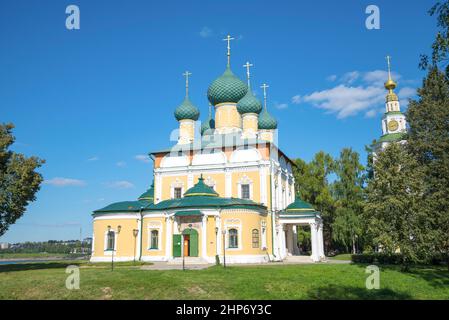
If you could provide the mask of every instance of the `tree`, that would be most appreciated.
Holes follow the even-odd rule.
[[[430,63],[432,68],[436,68],[440,67],[446,71],[446,75],[449,76],[449,7],[449,1],[439,1],[428,11],[431,16],[437,15],[437,25],[440,29],[438,32],[432,45],[432,49],[431,62],[429,62],[429,57],[426,55],[421,55],[420,67],[424,69],[428,68]]]
[[[363,212],[363,189],[365,178],[364,172],[365,168],[360,163],[359,158],[359,154],[350,148],[346,148],[341,151],[340,156],[334,163],[334,171],[337,177],[336,181],[332,185],[332,192],[335,199],[337,209],[335,213],[335,219],[332,225],[333,235],[334,240],[343,244],[348,252],[348,244],[352,244],[352,253],[356,253],[356,239],[361,236],[361,216]]]
[[[384,252],[392,254],[400,251],[403,269],[406,270],[411,263],[423,261],[429,256],[429,249],[433,235],[431,215],[429,211],[423,209],[422,205],[424,197],[424,172],[412,155],[409,154],[403,145],[396,143],[392,143],[383,150],[378,152],[374,166],[375,177],[370,181],[366,190],[367,200],[364,210],[364,219],[367,223],[367,230],[371,235],[376,245],[380,247]]]
[[[295,160],[296,167],[294,167],[293,172],[296,183],[296,192],[300,195],[303,200],[312,204],[316,210],[320,211],[323,219],[323,231],[324,243],[327,251],[329,250],[332,239],[332,233],[331,226],[333,219],[335,209],[334,204],[334,200],[332,197],[328,180],[329,176],[333,171],[334,161],[330,155],[320,150],[309,164],[300,158]]]
[[[431,210],[434,223],[433,228],[437,233],[434,242],[436,252],[445,252],[449,269],[449,144],[449,82],[447,76],[433,66],[424,80],[422,88],[418,89],[418,100],[411,101],[407,113],[407,117],[410,127],[408,139],[408,148],[410,152],[417,160],[424,172],[424,180],[426,187],[423,207]]]
[[[21,154],[14,152],[8,149],[14,143],[14,137],[12,134],[13,124],[0,124],[0,236],[4,234],[13,223],[24,214],[26,207],[30,202],[35,200],[35,193],[39,190],[42,179],[42,175],[34,171],[44,163],[44,161],[35,157],[28,158]]]

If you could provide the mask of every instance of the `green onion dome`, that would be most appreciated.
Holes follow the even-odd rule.
[[[260,102],[253,94],[251,90],[248,90],[248,91],[244,97],[237,103],[237,109],[240,114],[250,113],[254,113],[259,114],[262,110],[262,106]]]
[[[194,121],[198,120],[200,113],[197,107],[192,104],[188,97],[186,97],[182,103],[176,109],[174,113],[175,117],[178,121],[188,119],[194,120]]]
[[[246,84],[233,74],[228,64],[224,73],[218,78],[212,82],[208,89],[207,95],[209,100],[212,105],[215,105],[226,102],[236,103],[245,96],[248,90]]]
[[[210,134],[212,134],[214,129],[215,129],[215,123],[214,118],[213,120],[209,114],[209,118],[206,121],[202,123],[201,128],[201,135]]]
[[[214,191],[214,189],[205,184],[203,176],[201,175],[199,179],[197,184],[196,184],[191,188],[187,190],[184,194],[184,197],[197,196],[207,196],[218,197],[218,193]]]
[[[258,128],[261,129],[266,130],[270,130],[277,129],[277,122],[275,118],[268,113],[266,109],[264,109],[260,114],[258,120]]]
[[[151,187],[141,195],[139,196],[138,200],[141,201],[148,201],[153,202],[154,200],[154,183],[152,183]]]

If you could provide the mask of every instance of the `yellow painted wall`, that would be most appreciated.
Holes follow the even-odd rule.
[[[181,143],[188,143],[194,140],[194,126],[195,122],[194,121],[189,119],[184,119],[186,120],[180,120],[179,125],[179,138]]]
[[[207,255],[210,257],[214,257],[217,253],[217,236],[215,232],[215,228],[216,226],[215,221],[215,217],[211,216],[209,216],[207,222],[207,243],[206,241],[207,247]]]
[[[94,220],[93,225],[94,236],[95,240],[94,245],[94,257],[100,257],[111,256],[109,255],[105,255],[105,238],[109,225],[115,231],[117,231],[117,228],[120,224],[121,228],[120,234],[116,235],[117,239],[115,256],[134,257],[134,244],[133,229],[138,229],[138,222],[137,218],[135,219],[131,218],[129,219],[121,219],[99,220]]]
[[[239,240],[241,243],[241,249],[234,249],[226,248],[226,255],[257,255],[266,254],[266,251],[262,250],[262,234],[261,221],[266,220],[268,225],[267,217],[269,216],[264,216],[254,211],[246,210],[222,210],[221,215],[221,227],[226,228],[227,232],[226,237],[228,237],[228,230],[233,227],[226,227],[227,220],[233,219],[231,220],[237,219],[240,221],[239,225],[242,231]],[[259,248],[253,248],[252,246],[252,229],[259,229]],[[267,243],[271,235],[267,229]]]
[[[187,189],[187,175],[181,175],[177,176],[163,176],[162,179],[162,197],[161,201],[169,199],[171,199],[171,187],[172,183],[175,183],[178,179],[183,185],[183,191],[184,193]]]
[[[221,197],[225,197],[225,175],[224,173],[220,173],[212,174],[206,173],[202,175],[205,180],[206,183],[209,176],[215,183],[215,190],[219,195]],[[196,184],[197,183],[200,176],[201,175],[194,175],[194,184]]]
[[[224,103],[215,106],[216,110],[215,117],[215,126],[218,131],[222,129],[229,128],[241,128],[241,117],[238,111],[235,103]]]
[[[261,199],[260,198],[260,178],[259,171],[244,171],[242,172],[233,172],[232,175],[232,196],[237,198],[238,196],[238,184],[241,178],[242,179],[245,175],[252,181],[253,195],[252,200],[256,202],[260,203]]]
[[[142,256],[158,256],[165,255],[166,241],[166,219],[163,217],[144,217],[143,223],[142,246],[141,251],[142,249]],[[159,245],[157,250],[155,249],[150,249],[150,233],[152,229],[161,231],[161,235]],[[155,227],[159,224],[160,228]]]

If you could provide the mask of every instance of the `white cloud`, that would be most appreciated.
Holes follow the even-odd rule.
[[[201,31],[199,33],[200,36],[204,38],[207,38],[213,35],[213,30],[206,26],[204,27],[203,27]]]
[[[337,75],[333,74],[335,75],[330,75],[327,77],[326,78],[327,81],[333,82],[337,79]]]
[[[99,157],[95,156],[92,157],[87,160],[90,161],[98,161],[99,159]]]
[[[323,109],[330,113],[335,113],[339,119],[353,116],[362,112],[368,117],[373,117],[382,112],[385,101],[386,91],[384,87],[384,83],[388,77],[388,72],[381,70],[376,70],[367,72],[354,71],[348,72],[339,78],[340,84],[328,89],[313,92],[309,94],[300,96],[296,95],[292,98],[292,102],[296,104],[303,103],[309,103],[318,108]],[[416,90],[411,87],[402,87],[397,93],[401,101],[402,108],[405,108],[407,104],[406,99],[415,95]],[[401,75],[393,73],[392,76],[395,80],[401,79]]]
[[[145,163],[149,163],[150,161],[149,156],[147,155],[136,155],[135,158],[137,160]]]
[[[337,113],[337,118],[344,118],[356,114],[360,111],[368,109],[381,103],[384,99],[383,91],[381,88],[373,87],[351,87],[341,84],[333,88],[321,91],[314,92],[309,95],[304,96],[304,101],[312,103],[316,107],[326,110],[332,113]]]
[[[125,167],[126,166],[126,162],[122,161],[120,161],[115,164],[119,167]]]
[[[125,189],[134,188],[134,184],[128,181],[123,180],[121,181],[117,181],[106,183],[106,185],[110,188],[121,189]]]
[[[301,97],[300,95],[296,95],[292,97],[291,101],[293,104],[297,104],[301,103]]]
[[[343,75],[340,79],[340,81],[347,84],[351,84],[357,80],[359,78],[360,74],[358,71],[351,71],[353,72],[348,72]]]
[[[275,102],[274,106],[276,106],[274,107],[280,110],[288,108],[288,104],[284,103],[279,103]]]
[[[45,180],[43,183],[48,185],[52,185],[57,187],[74,186],[84,186],[86,185],[85,181],[76,179],[66,178],[60,177],[56,177],[54,178],[49,180]]]

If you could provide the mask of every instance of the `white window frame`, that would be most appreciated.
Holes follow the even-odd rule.
[[[235,251],[242,250],[243,246],[243,244],[242,229],[241,224],[226,224],[224,228],[225,228],[226,232],[225,239],[225,246],[226,250]],[[230,248],[229,245],[229,230],[231,229],[236,229],[238,233],[238,246],[235,248]]]
[[[157,225],[148,224],[148,233],[147,250],[150,251],[158,251],[162,250],[162,227],[160,224],[159,226]],[[151,248],[151,231],[154,231],[152,230],[157,230],[158,232],[158,248]]]
[[[240,178],[237,184],[238,198],[242,199],[242,185],[249,185],[249,200],[253,200],[254,199],[253,192],[253,181],[245,175],[244,176]]]
[[[107,230],[105,231],[104,236],[104,255],[112,255],[112,252],[114,252],[114,255],[117,251],[117,247],[118,241],[119,232],[118,234],[114,229],[109,230],[114,233],[114,250],[108,250],[107,247],[108,239],[108,235],[109,231]]]

